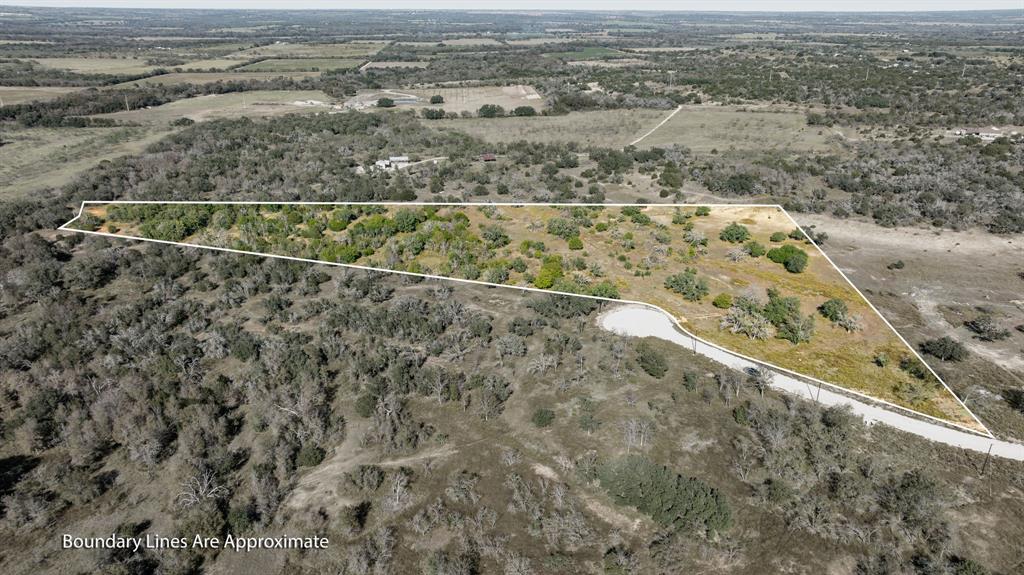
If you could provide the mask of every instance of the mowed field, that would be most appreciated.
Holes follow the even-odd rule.
[[[767,150],[824,151],[839,147],[839,138],[829,128],[821,126],[808,126],[805,115],[801,112],[785,111],[750,110],[733,107],[717,106],[685,106],[680,112],[639,144],[641,148],[664,147],[674,144],[681,144],[699,152],[738,150]]]
[[[429,125],[460,131],[490,142],[499,143],[525,140],[543,143],[562,143],[575,142],[582,146],[623,147],[657,124],[668,112],[656,110],[641,109],[637,110],[613,110],[589,112],[579,112],[558,116],[512,117],[490,119],[480,118],[431,121]]]
[[[146,64],[145,60],[132,58],[73,57],[62,57],[60,58],[30,58],[44,67],[68,70],[73,72],[99,74],[139,74],[149,72],[160,67]]]
[[[245,49],[231,55],[231,57],[249,59],[264,57],[269,58],[330,58],[334,59],[363,57],[373,55],[380,51],[386,44],[379,42],[351,42],[349,43],[279,43]]]
[[[13,105],[31,101],[52,99],[62,95],[82,89],[77,87],[54,87],[14,86],[0,86],[0,101],[2,101],[2,105]]]
[[[803,114],[795,112],[745,110],[733,107],[705,106],[686,106],[667,122],[637,144],[640,148],[663,147],[682,145],[696,152],[757,150],[832,151],[841,148],[841,138],[826,127],[808,126]],[[543,142],[576,142],[580,144],[619,147],[627,145],[646,134],[670,114],[670,110],[622,109],[590,112],[576,112],[561,116],[485,119],[480,118],[436,121],[431,124],[461,131],[491,142],[506,142],[524,140]]]
[[[324,111],[326,103],[332,101],[331,97],[320,91],[281,91],[256,91],[209,95],[179,100],[157,107],[105,114],[94,116],[124,122],[151,125],[166,125],[174,120],[184,117],[197,121],[202,121],[220,118],[233,118],[247,116],[270,116],[287,113]],[[308,105],[308,101],[320,102],[325,105]]]
[[[58,187],[68,183],[76,176],[104,160],[110,160],[120,156],[141,153],[148,145],[173,132],[169,127],[146,126],[140,127],[106,128],[38,128],[6,131],[3,135],[7,144],[0,147],[0,200],[10,200],[25,197],[38,190]]]
[[[321,73],[307,71],[305,72],[186,72],[165,74],[117,84],[117,87],[146,85],[189,84],[206,84],[221,81],[225,82],[238,81],[262,81],[283,78],[299,79],[310,77],[318,77]]]
[[[405,96],[414,96],[420,99],[417,104],[399,104],[396,109],[425,107],[438,108],[453,112],[470,111],[474,112],[487,103],[499,105],[509,111],[520,106],[533,106],[538,112],[544,109],[544,101],[532,86],[521,85],[508,86],[447,87],[433,88],[401,88],[390,90],[361,90],[349,103],[358,102],[372,104],[384,97],[395,99]],[[430,104],[429,99],[435,95],[441,95],[444,99],[443,104]]]
[[[257,72],[290,72],[313,71],[322,71],[354,68],[362,64],[366,60],[349,58],[275,58],[260,61],[240,67],[239,70]]]

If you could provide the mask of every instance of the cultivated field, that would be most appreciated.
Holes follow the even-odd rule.
[[[201,121],[222,118],[269,116],[294,112],[308,112],[323,111],[332,98],[321,91],[255,91],[208,95],[180,100],[152,108],[104,114],[94,116],[125,122],[153,125],[165,125],[178,118],[187,118],[197,121]]]
[[[425,208],[320,206],[191,206],[189,215],[177,207],[95,205],[77,225],[122,234],[382,268],[646,302],[658,306],[675,316],[689,331],[733,351],[975,429],[979,426],[949,391],[927,372],[897,335],[813,245],[795,238],[802,237],[786,214],[774,207],[715,206],[702,216],[693,209],[667,206],[642,208],[472,207]],[[743,314],[781,314],[789,319],[771,319],[778,332],[768,327],[759,335],[726,327],[726,318]],[[843,302],[843,317],[855,318],[851,329],[817,312],[826,301]],[[776,260],[775,250],[802,252],[805,265],[797,272]],[[733,223],[742,226],[745,237],[737,243],[720,236]],[[762,246],[761,254],[735,257],[734,253],[751,240]],[[799,322],[812,323],[805,337],[786,335]],[[208,222],[188,228],[182,221]],[[751,311],[750,305],[764,306],[764,311]]]

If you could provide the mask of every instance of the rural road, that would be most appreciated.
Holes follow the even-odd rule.
[[[646,133],[633,141],[628,145],[632,146],[637,144],[652,134],[662,126],[666,123],[680,111],[682,110],[683,106],[681,105],[674,110],[658,124]]]
[[[1024,445],[993,439],[919,419],[838,393],[776,372],[772,387],[794,394],[807,397],[824,405],[848,405],[853,413],[862,416],[867,423],[882,423],[936,442],[987,454],[990,448],[992,455],[1024,462]],[[743,371],[758,367],[756,363],[705,343],[679,330],[666,314],[654,308],[636,304],[626,304],[614,307],[601,314],[597,321],[601,328],[620,335],[639,337],[654,337],[675,343],[729,367]]]

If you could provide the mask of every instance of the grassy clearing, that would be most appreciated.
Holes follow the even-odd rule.
[[[480,118],[436,121],[429,124],[463,132],[490,142],[511,142],[525,140],[543,143],[566,142],[575,142],[583,146],[622,147],[657,124],[665,115],[665,111],[645,110],[613,110],[593,112],[579,112],[561,116],[545,116],[485,119]]]
[[[425,68],[429,66],[430,62],[424,61],[382,61],[380,62],[370,62],[364,67],[368,69],[373,68],[381,69],[394,68]]]
[[[241,67],[239,70],[247,71],[282,72],[313,71],[321,71],[353,68],[362,64],[365,60],[344,58],[276,58],[261,61]]]
[[[206,84],[221,81],[225,82],[234,81],[246,81],[250,80],[259,81],[270,80],[284,77],[295,79],[320,76],[320,72],[183,72],[166,74],[118,84],[117,87],[137,85],[160,85],[189,83],[190,84]]]
[[[25,197],[34,191],[58,187],[68,183],[78,175],[104,160],[110,160],[120,156],[140,153],[150,144],[171,133],[170,129],[162,127],[127,127],[123,128],[39,128],[5,131],[4,138],[8,143],[0,148],[0,200],[10,200]]]
[[[15,86],[0,86],[0,99],[4,105],[13,105],[38,100],[43,101],[55,98],[61,95],[76,91],[80,89],[76,87],[55,87]]]
[[[694,209],[658,205],[641,208],[563,208],[542,206],[413,208],[390,206],[268,206],[204,206],[156,208],[95,206],[80,224],[114,233],[450,277],[647,302],[663,308],[697,335],[734,351],[962,425],[975,425],[972,418],[930,374],[915,378],[899,367],[900,360],[914,357],[898,336],[814,246],[794,239],[772,242],[768,238],[777,231],[787,235],[795,225],[778,207],[714,206],[706,216],[694,216]],[[815,327],[809,339],[798,344],[782,339],[781,323],[758,340],[723,329],[720,324],[729,311],[711,304],[715,296],[750,297],[765,303],[767,290],[776,290],[780,296],[797,298],[796,318],[812,317]],[[803,273],[792,273],[765,257],[732,258],[739,245],[719,239],[720,232],[733,222],[743,222],[748,237],[767,247],[789,245],[805,250],[808,261]],[[849,315],[858,318],[859,328],[848,332],[818,315],[817,308],[832,297],[844,301]],[[691,270],[706,287],[700,295],[685,297],[667,286],[684,270]]]
[[[367,90],[362,90],[350,102],[374,103],[381,97],[399,98],[403,95],[411,95],[419,98],[418,104],[400,104],[398,108],[419,107],[442,108],[447,111],[476,111],[485,104],[493,104],[500,105],[508,111],[520,106],[533,106],[538,112],[544,108],[544,101],[533,87],[522,85],[508,86],[448,87],[423,89]],[[435,95],[440,95],[445,101],[441,104],[430,104],[429,99]]]
[[[548,57],[569,60],[585,60],[607,58],[614,58],[626,56],[627,54],[621,51],[611,48],[590,46],[577,50],[569,50],[543,54]]]
[[[322,111],[324,107],[307,105],[303,102],[314,101],[326,103],[331,101],[331,97],[320,91],[280,91],[256,91],[209,95],[175,101],[164,105],[151,108],[97,115],[99,117],[125,122],[152,125],[165,125],[176,119],[184,117],[197,121],[248,116],[270,116],[284,113]]]
[[[43,66],[56,69],[62,69],[81,73],[104,74],[139,74],[151,71],[159,67],[146,64],[144,60],[131,58],[69,57],[65,58],[34,58],[30,59]]]
[[[190,69],[197,70],[207,70],[211,69],[222,70],[245,63],[245,59],[219,58],[213,59],[206,59],[189,62],[180,66],[176,66],[173,68],[181,68],[186,70]]]
[[[640,147],[663,147],[679,143],[699,152],[738,150],[752,150],[763,151],[772,149],[802,151],[826,151],[839,148],[839,144],[831,130],[825,127],[807,125],[805,116],[801,113],[789,111],[758,111],[729,107],[705,106],[687,106],[656,131],[641,142]]]
[[[267,57],[274,58],[308,58],[347,59],[375,55],[387,44],[376,42],[353,42],[351,43],[323,43],[303,44],[279,43],[242,50],[233,54],[232,57],[247,58]]]

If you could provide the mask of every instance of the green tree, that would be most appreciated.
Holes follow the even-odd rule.
[[[439,95],[432,95],[429,100],[430,104],[435,105],[444,103],[444,99],[443,96]]]
[[[532,116],[536,116],[536,110],[531,106],[520,106],[513,109],[513,115],[523,117]]]
[[[493,118],[503,116],[505,115],[505,111],[503,107],[493,104],[485,104],[479,108],[477,115],[482,118]]]
[[[645,341],[641,341],[636,347],[638,364],[647,374],[659,379],[663,377],[668,370],[668,365],[664,356]]]
[[[732,222],[721,231],[719,236],[721,240],[731,243],[739,243],[747,241],[750,237],[749,231],[745,226]]]
[[[390,108],[395,107],[395,103],[393,99],[385,97],[378,99],[377,103],[377,107],[384,108]]]
[[[729,528],[732,521],[731,510],[726,500],[717,490],[698,479],[684,477],[667,468],[639,455],[629,455],[598,466],[597,476],[601,485],[618,504],[634,507],[653,518],[657,523],[678,531],[688,531],[697,526],[709,533],[721,532]]]

